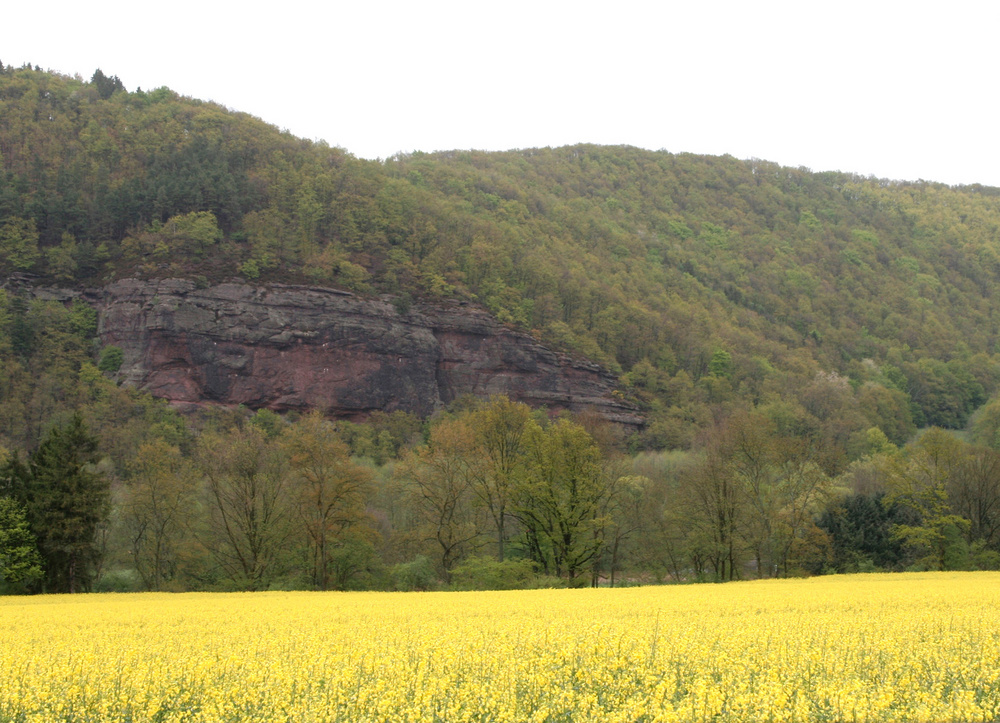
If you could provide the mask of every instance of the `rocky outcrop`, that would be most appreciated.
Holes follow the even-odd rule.
[[[345,292],[314,287],[228,283],[200,289],[188,280],[145,281],[130,279],[114,282],[89,299],[99,308],[99,333],[103,344],[121,347],[125,360],[119,372],[122,381],[179,404],[216,403],[282,410],[317,408],[339,417],[360,418],[374,410],[403,410],[426,416],[463,394],[482,396],[497,394],[555,411],[591,409],[608,420],[634,427],[642,423],[634,408],[617,394],[615,377],[598,366],[548,350],[531,337],[505,328],[484,311],[457,302],[437,304],[414,303],[404,312],[386,300],[361,299]]]

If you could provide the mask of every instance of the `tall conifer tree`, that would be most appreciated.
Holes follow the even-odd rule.
[[[100,558],[97,534],[107,515],[109,491],[108,480],[93,469],[99,458],[96,438],[89,433],[81,417],[77,412],[65,426],[53,428],[30,458],[26,498],[28,517],[42,556],[46,573],[44,585],[46,592],[77,592],[89,590]]]

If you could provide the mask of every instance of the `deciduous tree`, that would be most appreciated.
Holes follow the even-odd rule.
[[[473,486],[474,491],[489,512],[495,527],[497,543],[497,559],[502,562],[505,558],[505,545],[507,537],[507,525],[512,500],[518,480],[523,476],[526,457],[528,436],[539,428],[532,418],[530,408],[522,403],[512,401],[506,397],[497,396],[471,415],[470,421],[474,430],[477,452],[481,460]]]
[[[160,440],[140,445],[133,462],[132,480],[124,491],[120,514],[126,531],[132,561],[146,588],[150,590],[161,590],[177,577],[183,561],[185,540],[190,534],[186,523],[196,508],[194,471],[189,461],[182,456],[179,449]]]
[[[200,441],[198,453],[198,466],[205,478],[208,510],[214,539],[206,541],[213,556],[230,579],[247,590],[266,589],[275,574],[290,534],[292,510],[288,494],[289,480],[287,458],[275,442],[268,440],[264,432],[254,425],[246,425],[223,436],[216,433],[205,434]]]
[[[345,545],[347,532],[365,527],[365,506],[371,492],[372,478],[370,470],[351,460],[347,444],[340,438],[334,426],[315,411],[287,429],[282,437],[282,445],[288,456],[291,476],[288,492],[307,537],[310,551],[312,584],[319,590],[329,589],[336,548]]]
[[[483,476],[482,461],[477,448],[475,434],[467,417],[441,421],[431,429],[429,444],[405,456],[396,473],[409,483],[413,500],[424,522],[428,537],[437,545],[441,570],[446,580],[450,582],[451,571],[483,533],[474,509],[474,486]]]
[[[614,493],[618,479],[606,474],[602,467],[600,451],[593,439],[582,426],[567,419],[561,419],[545,429],[533,428],[529,436],[526,475],[516,489],[516,514],[532,537],[538,547],[535,551],[556,575],[565,575],[571,586],[599,553],[604,543],[603,533],[610,521],[606,519],[607,503]]]
[[[883,462],[887,488],[884,504],[896,504],[911,511],[916,517],[913,523],[896,525],[892,533],[914,553],[916,564],[929,569],[955,569],[956,564],[951,547],[959,533],[968,532],[970,521],[952,512],[948,498],[948,487],[961,466],[963,442],[942,429],[931,428],[915,444],[898,454],[885,457]]]

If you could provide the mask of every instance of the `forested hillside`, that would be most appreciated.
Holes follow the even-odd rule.
[[[597,454],[586,474],[615,475],[587,513],[592,544],[583,564],[682,578],[844,569],[849,566],[965,565],[1000,547],[1000,480],[992,476],[1000,423],[997,282],[1000,277],[1000,189],[894,181],[781,167],[768,162],[587,145],[491,153],[460,151],[361,161],[343,150],[293,137],[253,117],[163,89],[128,92],[118,78],[97,71],[89,82],[25,67],[0,71],[0,271],[9,283],[0,298],[0,440],[17,460],[40,453],[52,432],[72,423],[80,440],[96,434],[92,459],[111,489],[86,540],[119,515],[111,553],[87,552],[93,580],[105,558],[124,568],[123,502],[143,474],[136,457],[146,444],[164,444],[202,483],[212,472],[193,463],[211,435],[260,423],[261,416],[183,418],[157,401],[115,385],[116,350],[95,348],[95,314],[87,305],[33,301],[15,290],[27,286],[94,288],[125,277],[185,277],[203,285],[230,279],[327,285],[365,295],[390,294],[402,308],[417,298],[459,299],[480,304],[502,322],[613,370],[648,422],[627,440],[584,420],[531,433],[520,476],[534,480],[495,511],[485,489],[468,482],[469,516],[453,523],[454,550],[420,521],[420,476],[391,470],[435,469],[434,435],[456,435],[455,461],[486,443],[466,426],[377,415],[370,425],[339,425],[351,459],[377,470],[356,508],[368,510],[363,534],[351,532],[349,549],[400,566],[431,549],[440,580],[495,538],[504,561],[504,544],[551,573],[576,578],[535,516],[559,444],[590,450],[574,430],[585,430]],[[5,477],[30,516],[31,472],[16,469]],[[182,585],[215,585],[224,572],[203,576],[207,562]],[[293,434],[271,419],[271,439]],[[195,549],[198,536],[189,528],[185,550]],[[76,585],[50,576],[54,589]]]

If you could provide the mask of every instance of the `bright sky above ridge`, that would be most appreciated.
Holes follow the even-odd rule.
[[[120,77],[128,90],[166,86],[183,95],[210,100],[257,116],[298,136],[324,140],[364,158],[388,157],[399,151],[465,149],[501,150],[588,142],[762,159],[819,170],[843,170],[886,178],[1000,186],[1000,142],[997,137],[995,30],[1000,24],[1000,4],[991,2],[914,3],[910,2],[633,2],[606,3],[510,0],[506,3],[353,1],[260,3],[181,0],[167,3],[53,1],[43,6],[9,2],[0,31],[0,60],[6,65],[30,64],[89,79],[95,68]]]

